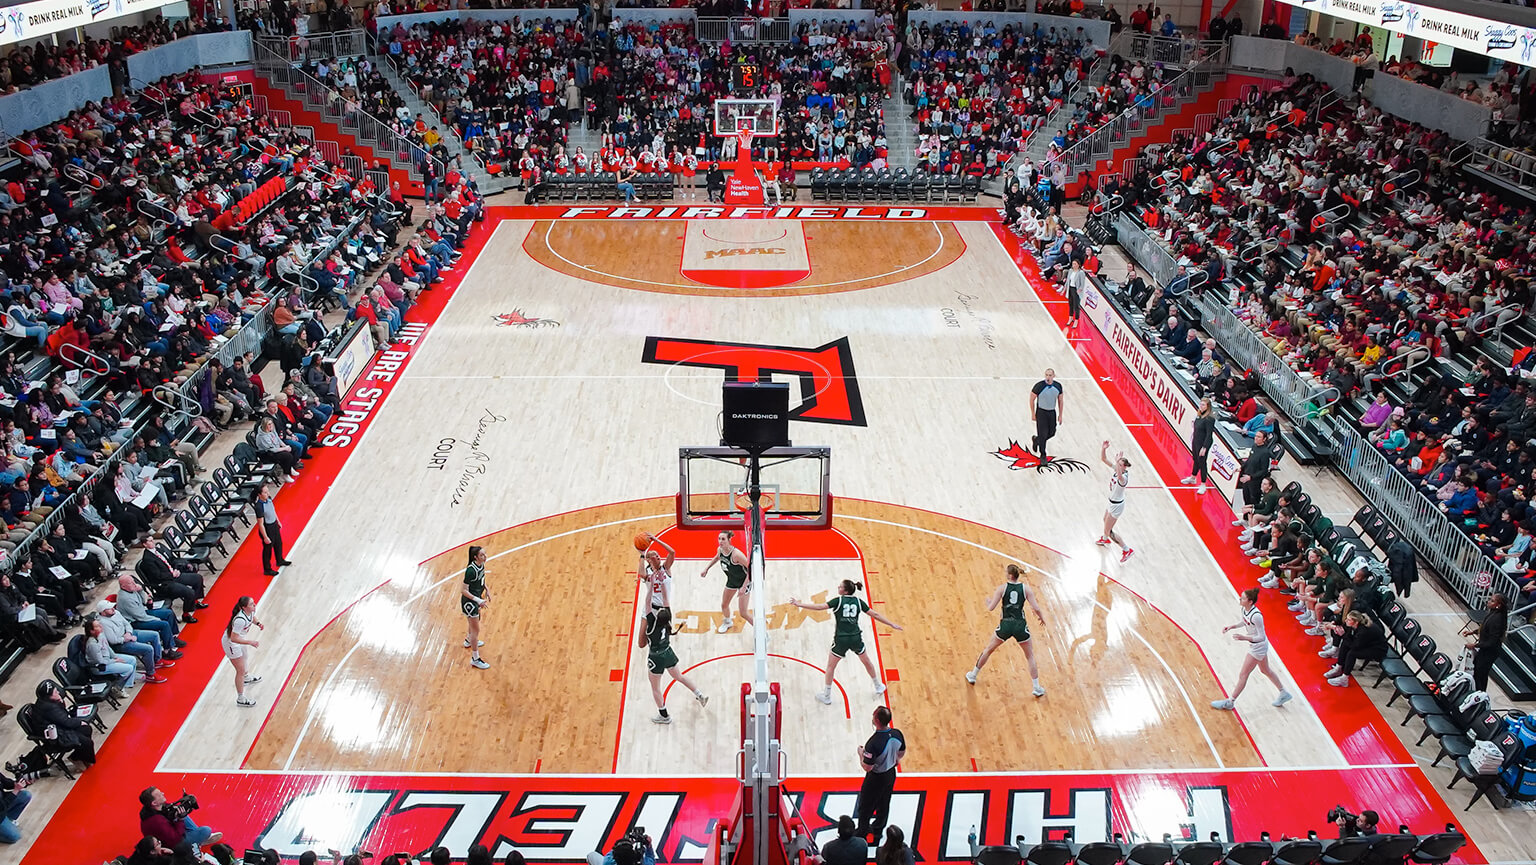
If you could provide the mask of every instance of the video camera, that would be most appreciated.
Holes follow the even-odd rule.
[[[1353,824],[1359,815],[1349,811],[1343,805],[1335,805],[1331,810],[1327,812],[1326,819],[1330,822],[1338,823],[1341,819],[1346,823]]]
[[[184,791],[179,799],[167,802],[161,809],[162,814],[174,823],[181,820],[201,806],[195,796]]]
[[[646,851],[650,849],[651,843],[643,827],[636,826],[630,829],[613,847],[612,855],[616,865],[641,865],[644,861]]]

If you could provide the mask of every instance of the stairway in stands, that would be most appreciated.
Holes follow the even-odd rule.
[[[322,107],[308,105],[303,93],[289,85],[280,84],[265,70],[258,67],[253,85],[255,95],[265,99],[267,112],[284,114],[294,127],[308,132],[316,142],[330,142],[339,147],[341,153],[362,157],[370,169],[386,169],[392,182],[398,182],[407,195],[420,196],[422,192],[421,179],[405,155],[393,152],[392,148],[364,136],[356,128],[345,128],[335,119],[324,116]]]
[[[602,135],[597,129],[588,129],[584,123],[572,123],[567,126],[567,153],[575,154],[577,146],[581,148],[583,153],[588,156],[589,160],[594,160],[602,148]]]
[[[483,194],[488,195],[500,192],[512,185],[511,180],[504,176],[491,175],[482,163],[466,151],[458,134],[451,130],[450,125],[440,117],[433,108],[422,100],[417,93],[397,72],[386,58],[372,54],[369,60],[401,98],[413,116],[419,114],[431,125],[435,125],[441,134],[443,143],[451,157],[457,157],[467,174],[472,177]]]
[[[910,116],[911,109],[904,99],[904,80],[898,73],[892,80],[892,97],[882,101],[882,107],[887,143],[887,163],[892,169],[905,168],[910,172],[916,169],[918,162],[915,151],[918,141],[915,125]]]
[[[1197,88],[1174,110],[1165,112],[1125,140],[1115,143],[1112,149],[1097,156],[1091,172],[1095,177],[1121,171],[1125,160],[1132,158],[1144,147],[1169,143],[1178,134],[1191,132],[1201,114],[1218,116],[1221,103],[1225,100],[1241,98],[1244,88],[1251,86],[1272,86],[1275,82],[1244,75],[1216,75],[1205,86]],[[1067,185],[1067,196],[1074,199],[1082,189],[1080,180],[1075,179]]]
[[[1091,89],[1102,85],[1107,77],[1109,64],[1106,57],[1101,57],[1090,69],[1087,79],[1074,86],[1058,107],[1051,112],[1037,129],[1032,132],[1026,143],[1025,154],[1037,164],[1046,159],[1046,150],[1051,140],[1058,134],[1066,130],[1072,122],[1076,104],[1086,98]]]

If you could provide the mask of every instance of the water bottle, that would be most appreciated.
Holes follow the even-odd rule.
[[[977,828],[974,824],[970,829],[968,836],[968,841],[973,851],[976,847],[978,842]]]

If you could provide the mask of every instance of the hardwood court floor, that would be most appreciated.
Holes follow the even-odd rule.
[[[863,423],[793,423],[795,442],[833,447],[832,492],[848,503],[835,524],[858,544],[871,594],[906,631],[877,638],[883,666],[896,671],[887,697],[904,728],[922,733],[910,767],[954,771],[1073,767],[1136,768],[1343,765],[1342,754],[1307,704],[1270,709],[1271,686],[1257,679],[1236,716],[1201,708],[1232,685],[1243,651],[1219,629],[1238,618],[1231,587],[1118,416],[984,223],[921,224],[959,238],[965,251],[945,270],[829,297],[702,296],[636,291],[553,271],[525,252],[540,222],[501,222],[335,481],[260,604],[267,627],[252,667],[265,675],[255,710],[236,710],[226,668],[213,679],[160,763],[162,770],[306,767],[390,771],[728,772],[741,672],[712,658],[746,650],[744,635],[680,634],[677,652],[716,697],[699,713],[673,688],[678,724],[656,734],[641,659],[632,652],[633,522],[592,529],[590,509],[659,529],[671,523],[679,446],[715,443],[721,369],[645,362],[654,339],[747,342],[783,352],[844,342]],[[787,708],[806,720],[793,772],[851,774],[873,700],[862,670],[846,661],[837,674],[850,702],[827,713],[806,698],[826,660],[827,625],[775,631],[772,651],[792,658],[799,678],[784,674]],[[982,604],[1009,556],[1037,565],[1049,623],[1038,630],[1047,698],[1030,699],[1018,650],[1001,649],[973,689],[962,679],[993,625]],[[468,668],[452,584],[468,542],[488,535],[504,550],[545,538],[492,564],[497,600],[486,620],[490,676]],[[1064,421],[1052,452],[1081,461],[1082,471],[1013,470],[997,452],[1030,435],[1026,392],[1047,366],[1067,384]],[[1121,530],[1138,551],[1127,565],[1094,544],[1105,503],[1100,441],[1132,459],[1133,485]],[[769,566],[766,600],[830,588],[853,564]],[[613,259],[613,226],[598,221],[564,236],[593,263]],[[719,582],[697,580],[698,561],[678,565],[691,611],[718,608]],[[630,244],[631,256],[677,273],[680,251]],[[502,326],[514,309],[546,326]],[[830,395],[791,375],[798,397]],[[812,281],[823,260],[811,246]]]
[[[443,651],[464,638],[456,603],[466,548],[453,549],[423,564],[417,579],[390,581],[343,614],[309,645],[245,765],[257,769],[391,771],[727,774],[739,741],[738,706],[731,700],[751,671],[751,639],[744,624],[717,635],[720,578],[699,580],[711,532],[664,535],[683,550],[675,568],[674,615],[683,629],[674,642],[688,676],[715,700],[700,710],[682,687],[671,688],[674,725],[654,729],[644,653],[633,648],[634,556],[626,542],[639,528],[657,529],[672,502],[656,499],[587,509],[510,528],[475,541],[486,548],[494,602],[485,615],[487,672],[467,668],[465,651]],[[1143,767],[1151,753],[1159,766],[1257,765],[1258,755],[1235,717],[1205,705],[1222,694],[1195,644],[1145,601],[1101,575],[1089,581],[1064,579],[1062,556],[1029,541],[969,522],[892,505],[842,499],[839,537],[789,540],[807,556],[772,557],[769,607],[774,671],[785,698],[785,747],[793,754],[815,754],[830,735],[855,743],[866,728],[873,699],[863,670],[851,655],[839,670],[838,698],[831,708],[815,702],[831,637],[831,616],[789,607],[788,596],[825,600],[841,578],[864,582],[875,607],[905,625],[900,633],[881,626],[866,641],[894,682],[889,701],[909,735],[927,743],[907,764],[914,771],[1125,769]],[[983,602],[1009,560],[1026,563],[1048,623],[1032,625],[1049,696],[1034,700],[1021,651],[1011,645],[999,650],[974,688],[961,679],[996,624]],[[557,605],[517,602],[544,593],[548,577],[573,560],[593,566],[581,616],[560,615]]]
[[[952,222],[866,223],[826,220],[639,220],[616,223],[587,221],[536,221],[523,244],[525,254],[556,272],[619,287],[691,295],[720,295],[720,286],[704,281],[697,268],[721,262],[704,257],[720,250],[704,236],[713,225],[717,234],[732,229],[751,232],[737,241],[718,244],[743,251],[776,253],[769,255],[744,255],[723,260],[757,268],[803,249],[814,264],[814,270],[787,285],[757,288],[751,294],[769,296],[810,295],[860,290],[935,273],[962,257],[966,247]]]

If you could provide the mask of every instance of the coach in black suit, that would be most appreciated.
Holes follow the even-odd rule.
[[[204,581],[200,574],[190,571],[182,571],[174,565],[167,555],[159,549],[156,538],[152,536],[144,541],[144,553],[136,570],[156,595],[171,601],[178,598],[182,600],[183,622],[193,623],[197,621],[192,611],[208,606],[202,600],[205,595]]]
[[[1255,434],[1255,443],[1240,469],[1239,483],[1243,493],[1244,504],[1250,507],[1257,503],[1261,497],[1260,484],[1270,473],[1271,450],[1267,433],[1260,431]]]

